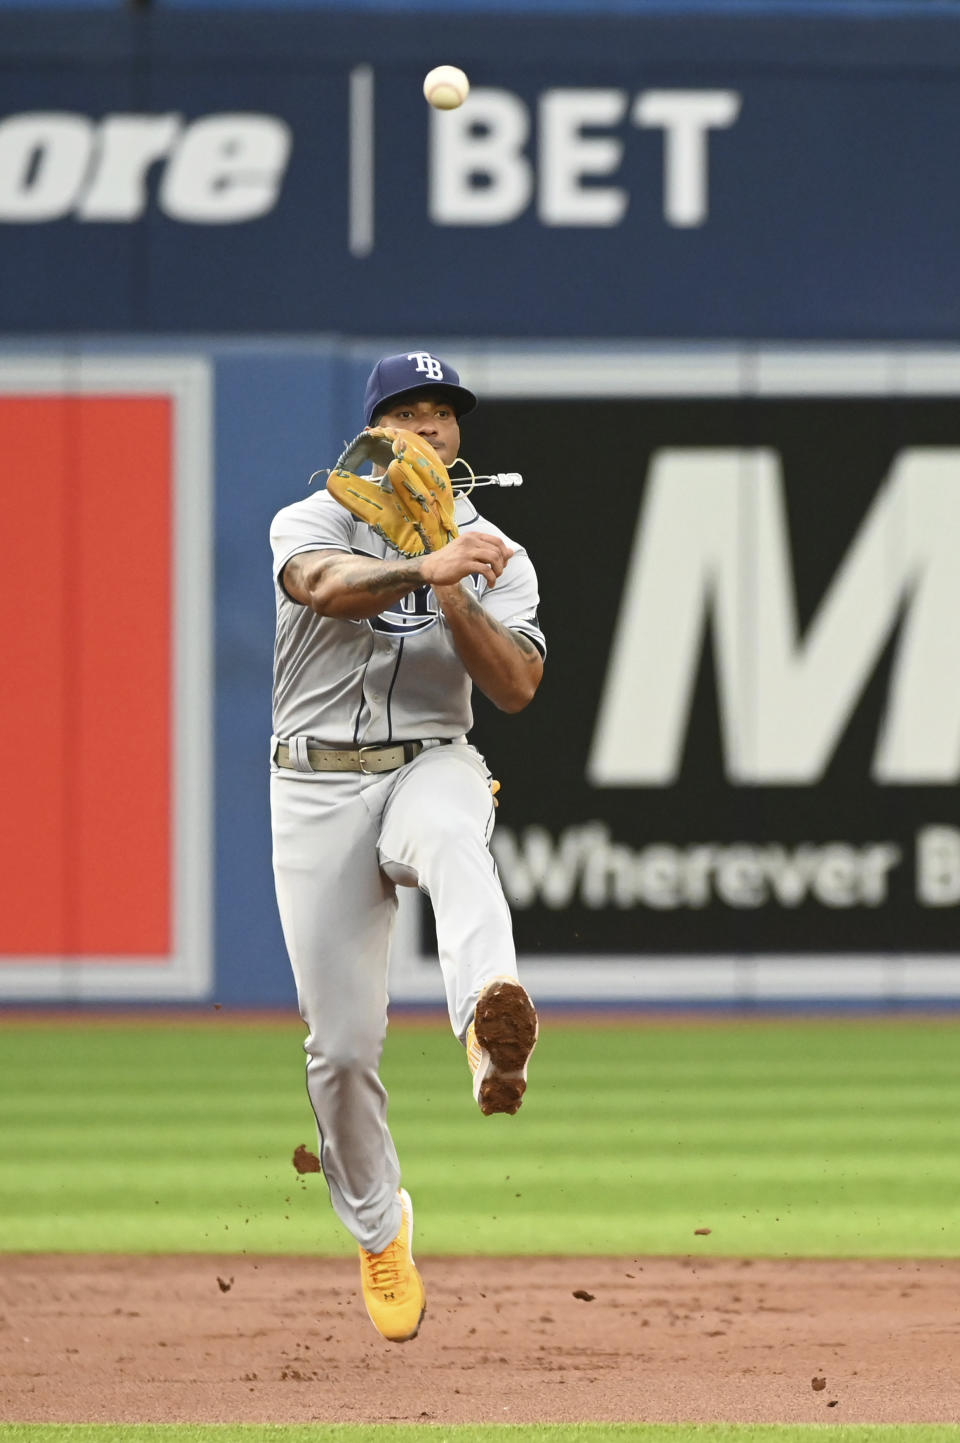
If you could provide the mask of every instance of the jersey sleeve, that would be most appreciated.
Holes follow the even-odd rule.
[[[330,549],[351,552],[356,519],[331,496],[322,493],[305,501],[296,503],[278,512],[271,523],[270,534],[274,575],[280,586],[284,567],[293,556],[308,551]]]
[[[546,656],[546,641],[538,619],[539,592],[535,570],[525,550],[517,549],[493,587],[487,587],[480,596],[481,605],[508,629],[523,634],[535,645],[542,656]]]

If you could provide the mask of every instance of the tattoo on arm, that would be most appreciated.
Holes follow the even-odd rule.
[[[539,650],[528,637],[521,633],[513,630],[510,634],[520,650],[529,656],[539,656]]]
[[[508,638],[529,658],[539,656],[539,651],[526,636],[505,626],[477,602],[470,598],[471,606],[480,612],[488,626],[497,634]]]
[[[399,579],[396,575],[376,574],[367,576],[362,574],[361,575],[347,578],[347,584],[352,590],[361,591],[372,595],[376,595],[395,590]]]
[[[532,660],[540,657],[539,649],[523,634],[507,627],[496,618],[474,597],[462,588],[458,600],[464,612],[472,618],[479,616],[491,631],[512,641],[527,658]]]
[[[398,584],[414,589],[422,583],[416,568],[400,569],[390,563],[374,563],[368,568],[347,571],[343,581],[348,589],[373,595],[396,591]]]

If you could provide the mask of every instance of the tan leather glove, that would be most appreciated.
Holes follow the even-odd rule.
[[[347,446],[328,477],[327,488],[337,501],[376,531],[399,554],[413,558],[440,549],[459,534],[454,518],[455,496],[446,468],[429,442],[409,431],[379,426],[361,433]],[[359,477],[353,469],[367,460],[387,469],[384,477]]]

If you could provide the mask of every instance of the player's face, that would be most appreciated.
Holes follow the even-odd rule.
[[[460,442],[460,431],[455,413],[448,400],[442,394],[432,395],[427,394],[399,399],[389,411],[382,413],[378,419],[377,424],[411,431],[427,440],[447,466],[458,456]]]

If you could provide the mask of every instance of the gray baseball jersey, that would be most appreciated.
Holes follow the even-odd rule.
[[[452,638],[430,586],[418,589],[370,620],[355,621],[319,616],[288,597],[280,581],[285,564],[298,553],[328,548],[377,559],[396,560],[396,554],[370,527],[353,516],[324,490],[280,510],[271,526],[277,613],[272,730],[279,739],[303,735],[329,746],[372,745],[426,737],[453,737],[468,732],[472,726],[471,681],[455,650]],[[524,634],[545,656],[547,647],[537,619],[537,579],[527,552],[495,525],[479,515],[468,497],[459,496],[456,503],[456,521],[461,532],[473,528],[501,537],[515,552],[493,588],[481,576],[469,580],[482,607],[508,628]]]

